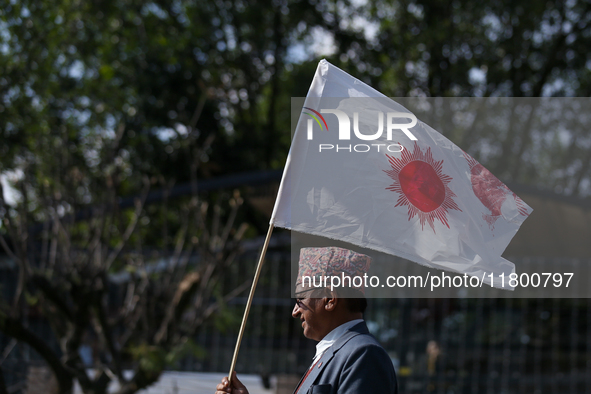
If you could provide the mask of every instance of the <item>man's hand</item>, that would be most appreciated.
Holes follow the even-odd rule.
[[[229,394],[227,393],[236,394],[249,394],[247,388],[239,381],[237,377],[236,372],[233,372],[231,383],[231,387],[230,387],[227,376],[223,378],[220,384],[217,385],[215,394]]]

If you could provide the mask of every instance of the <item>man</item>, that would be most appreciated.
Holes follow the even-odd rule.
[[[305,337],[318,341],[316,348],[316,354],[308,370],[295,389],[294,394],[334,394],[397,393],[396,377],[391,360],[385,351],[369,332],[363,318],[367,302],[364,296],[363,282],[352,280],[367,273],[371,260],[368,256],[345,249],[334,247],[325,248],[303,248],[300,253],[299,268],[295,292],[297,297],[292,316],[301,320]],[[216,394],[248,394],[248,390],[233,374],[231,388],[226,377],[217,387]],[[318,286],[321,278],[334,276],[352,279],[342,281],[344,286],[334,290]]]

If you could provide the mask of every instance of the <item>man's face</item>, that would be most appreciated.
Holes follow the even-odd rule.
[[[324,299],[320,298],[297,298],[296,303],[292,312],[292,317],[301,319],[304,336],[312,340],[320,341],[328,333],[326,327],[326,320],[327,318],[324,306]]]

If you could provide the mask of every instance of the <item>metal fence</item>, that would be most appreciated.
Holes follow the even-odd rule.
[[[591,299],[450,299],[439,299],[370,299],[365,318],[371,331],[389,352],[398,374],[401,393],[591,393]],[[315,350],[315,342],[302,337],[300,323],[290,316],[294,304],[289,294],[290,272],[289,253],[269,251],[247,325],[247,329],[238,360],[237,372],[263,374],[302,374],[308,367]],[[199,359],[187,359],[182,367],[188,370],[226,371],[229,367],[235,343],[238,324],[246,299],[235,299],[231,307],[237,319],[231,327],[210,325],[199,334],[198,341],[206,350],[207,356]],[[242,265],[239,277],[254,271],[253,262]],[[512,259],[518,264],[534,264],[540,259]]]
[[[591,299],[369,299],[369,306],[365,317],[370,329],[390,354],[398,375],[401,393],[591,393]],[[299,322],[292,318],[293,301],[290,297],[290,254],[283,246],[269,249],[247,326],[236,369],[240,373],[255,373],[265,377],[277,374],[302,374],[308,366],[314,353],[315,343],[303,337]],[[229,368],[246,297],[233,299],[220,318],[207,324],[194,339],[204,349],[204,355],[187,357],[173,368],[181,370],[208,372],[226,372]],[[0,334],[1,366],[11,393],[22,393],[29,366],[40,363],[39,357],[24,345],[15,343]],[[229,288],[242,282],[253,273],[258,250],[254,247],[227,273],[225,286]],[[40,319],[30,324],[48,342],[54,341],[48,327]],[[4,286],[10,286],[7,274],[1,274]]]

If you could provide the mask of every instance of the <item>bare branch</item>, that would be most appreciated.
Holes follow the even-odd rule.
[[[58,220],[54,215],[54,219],[52,222],[52,235],[50,244],[49,259],[49,269],[52,270],[55,266],[57,260],[58,238],[59,227],[57,221]]]
[[[201,278],[200,274],[196,272],[191,272],[185,276],[185,277],[179,284],[176,292],[171,302],[166,311],[166,315],[162,322],[158,331],[154,338],[156,344],[160,344],[167,334],[168,325],[169,327],[175,316],[178,316],[180,311],[188,304],[188,298],[190,298],[197,288],[197,286]]]
[[[56,247],[61,246],[63,259],[62,264],[69,266],[71,262],[70,258],[71,244],[70,232],[63,223],[58,214],[57,209],[54,209],[54,221],[56,228],[56,235],[55,233],[56,241]],[[60,234],[64,237],[62,243],[57,239]]]
[[[189,123],[190,128],[194,130],[196,126],[203,110],[207,97],[205,85],[203,83],[200,79],[199,83],[201,90],[202,88],[202,93],[200,97],[194,112],[191,119]]]
[[[182,254],[186,241],[186,237],[189,224],[188,215],[181,215],[181,227],[177,234],[177,240],[173,254],[168,266],[167,270],[168,274],[166,279],[165,277],[165,286],[170,287],[172,282],[177,279],[175,274],[176,269],[179,265]]]
[[[3,353],[2,354],[2,358],[0,361],[0,367],[6,359],[17,344],[17,341],[13,338],[6,346]]]
[[[4,191],[1,181],[0,184],[0,207],[4,210],[5,214],[5,218],[4,218],[3,222],[9,233],[12,239],[14,239],[14,233],[11,222],[9,214],[9,208],[4,199]],[[15,254],[8,246],[3,236],[0,233],[0,242],[3,248],[8,255],[16,262],[20,259],[15,255]]]
[[[234,198],[230,200],[230,205],[232,209],[229,217],[226,222],[226,225],[224,229],[220,238],[220,245],[226,245],[229,236],[231,232],[234,227],[234,223],[236,218],[239,207],[243,204],[243,199],[241,198],[238,190],[234,190]]]
[[[135,230],[137,223],[143,209],[148,194],[149,188],[149,183],[145,182],[146,186],[144,191],[142,194],[141,199],[137,199],[135,203],[136,207],[133,217],[121,239],[119,243],[111,253],[106,260],[105,265],[107,271],[113,263],[119,256],[124,247]]]
[[[139,322],[145,315],[145,297],[143,297],[148,287],[149,283],[148,277],[144,274],[140,283],[137,287],[137,292],[133,298],[133,308],[128,312],[133,312],[130,317],[131,318],[125,320],[125,325],[127,329],[127,332],[123,334],[120,340],[120,347],[123,348],[126,346],[130,338],[136,333],[136,329]]]
[[[220,305],[226,304],[230,300],[236,297],[241,293],[246,290],[251,286],[252,279],[248,279],[225,296],[221,300],[214,303],[209,306],[203,313],[199,314],[191,325],[191,330],[193,331],[197,329],[201,325],[216,311],[222,306]]]
[[[94,304],[96,312],[96,319],[93,319],[95,330],[103,340],[107,348],[111,354],[116,376],[122,381],[123,379],[123,370],[121,362],[120,352],[115,343],[113,336],[113,329],[109,325],[105,308],[105,298],[107,294],[104,290],[104,285],[102,297],[97,297]]]
[[[14,295],[12,308],[14,316],[19,313],[19,307],[21,298],[26,284],[27,278],[30,272],[30,268],[28,264],[27,254],[28,232],[27,228],[28,224],[28,214],[27,209],[29,201],[27,189],[22,181],[19,184],[23,200],[23,202],[20,206],[21,214],[21,219],[18,224],[17,231],[17,237],[15,241],[17,248],[17,254],[20,258],[16,261],[19,267],[18,276],[17,287]]]
[[[211,236],[209,248],[213,251],[218,249],[219,239],[219,231],[221,219],[221,208],[219,203],[215,203],[213,211],[213,219],[212,223]]]
[[[47,363],[50,368],[53,372],[58,382],[60,388],[60,392],[66,393],[71,391],[73,383],[69,372],[62,364],[60,360],[48,344],[27,328],[22,325],[20,321],[7,315],[4,311],[0,311],[4,315],[0,322],[0,329],[1,331],[17,340],[25,343],[32,347]]]
[[[71,307],[67,304],[66,300],[62,296],[62,291],[45,277],[37,274],[31,275],[31,280],[43,294],[45,300],[49,300],[53,305],[57,307],[62,314],[62,319],[65,318],[71,321],[74,319],[74,312]]]
[[[17,263],[18,263],[19,259],[12,251],[8,245],[6,241],[2,235],[0,235],[0,244],[7,255]]]
[[[134,308],[137,302],[137,298],[135,292],[136,284],[131,279],[127,286],[126,295],[124,299],[123,306],[121,309],[120,314],[121,317],[125,317],[129,315],[129,314]]]

